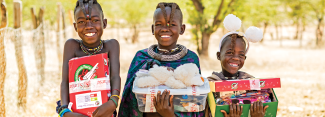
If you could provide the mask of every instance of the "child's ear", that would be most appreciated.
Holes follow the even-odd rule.
[[[185,31],[186,25],[184,23],[181,27],[180,35],[182,35]]]
[[[248,56],[245,56],[245,61],[247,57]]]
[[[220,52],[217,52],[217,59],[220,60]]]
[[[152,35],[154,35],[154,25],[152,23],[152,28],[151,26],[152,31]]]
[[[75,22],[73,23],[75,31],[77,32],[77,25],[76,27],[77,24]]]
[[[103,28],[105,29],[107,26],[107,19],[105,19],[107,18],[103,19]]]

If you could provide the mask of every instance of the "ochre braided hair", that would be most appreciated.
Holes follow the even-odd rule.
[[[76,3],[76,8],[75,6],[74,12],[75,14],[77,7],[81,6],[79,7],[81,7],[84,14],[87,20],[90,19],[91,19],[91,13],[93,6],[94,5],[98,5],[100,12],[101,10],[102,15],[104,15],[102,9],[101,5],[96,1],[98,0],[78,0]],[[86,14],[86,11],[87,9],[89,14]],[[89,18],[86,16],[89,15]]]
[[[246,43],[243,38],[245,38],[243,36],[236,34],[233,34],[229,35],[226,37],[225,38],[222,42],[221,45],[221,50],[224,44],[227,40],[231,39],[231,48],[234,53],[234,49],[236,44],[236,40],[237,38],[241,38],[245,45],[246,45]]]
[[[175,14],[176,10],[179,10],[180,12],[181,18],[181,22],[182,24],[183,16],[180,8],[176,3],[170,2],[172,3],[161,2],[157,5],[156,9],[160,8],[163,13],[166,23],[170,23],[172,20]],[[169,7],[173,8],[171,10],[170,18],[168,22],[167,20],[167,14],[165,8],[165,7]]]

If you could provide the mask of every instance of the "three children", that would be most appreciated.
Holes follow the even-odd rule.
[[[199,58],[195,53],[184,46],[177,43],[178,37],[184,33],[186,27],[183,23],[183,15],[179,6],[175,3],[166,3],[162,2],[157,5],[153,18],[152,33],[158,42],[145,49],[138,51],[135,55],[129,69],[123,93],[118,116],[127,117],[140,117],[144,116],[153,117],[158,117],[162,116],[167,117],[180,116],[184,117],[199,116],[199,117],[206,116],[204,112],[174,112],[173,105],[173,96],[170,96],[170,92],[166,90],[163,92],[158,92],[156,98],[154,98],[154,105],[156,109],[157,113],[143,113],[139,111],[134,93],[132,92],[133,82],[135,78],[135,73],[141,69],[145,69],[147,70],[155,64],[161,66],[165,66],[172,70],[181,65],[187,63],[195,63],[200,69]],[[58,108],[58,113],[61,113],[60,116],[68,117],[77,116],[86,116],[68,111],[62,114],[61,112],[66,109],[69,102],[69,83],[68,79],[69,65],[69,60],[75,57],[79,57],[103,53],[108,53],[110,73],[111,95],[109,101],[100,106],[93,112],[92,116],[112,116],[118,105],[120,90],[120,80],[119,71],[120,67],[119,60],[119,45],[118,41],[114,39],[108,40],[100,40],[103,32],[107,25],[107,21],[104,17],[100,4],[95,0],[78,0],[74,11],[75,20],[74,27],[81,40],[73,39],[67,40],[64,47],[63,66],[61,88],[61,102]],[[245,61],[248,48],[245,44],[249,43],[244,39],[245,37],[238,34],[238,32],[230,32],[221,39],[220,46],[220,50],[217,54],[217,57],[221,64],[222,68],[222,73],[214,72],[208,80],[219,80],[238,79],[251,78],[252,76],[244,72],[237,71],[243,67]],[[256,102],[252,105],[251,112],[252,117],[263,116],[267,107],[263,108],[263,104],[260,102]],[[225,116],[240,116],[242,112],[242,108],[237,104],[232,104],[230,107],[231,110],[229,114],[222,110]]]

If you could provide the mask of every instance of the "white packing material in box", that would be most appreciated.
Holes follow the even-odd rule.
[[[153,103],[153,96],[157,97],[156,96],[158,91],[159,91],[163,92],[165,89],[170,90],[170,95],[174,95],[173,101],[174,105],[174,111],[177,112],[199,112],[204,110],[205,108],[207,95],[210,91],[209,81],[205,77],[204,79],[204,85],[200,86],[195,86],[189,87],[182,89],[171,89],[171,88],[164,85],[160,85],[155,87],[141,88],[140,88],[135,85],[137,80],[135,79],[133,87],[133,92],[135,95],[137,99],[138,107],[141,112],[156,112],[156,110]]]

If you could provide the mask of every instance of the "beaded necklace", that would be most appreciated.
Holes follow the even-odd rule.
[[[157,53],[153,50],[155,50],[155,47],[156,49],[158,45],[156,44],[151,46],[148,49],[148,53],[151,57],[160,61],[174,61],[179,59],[183,57],[187,54],[188,51],[186,47],[182,45],[177,44],[177,46],[176,44],[177,48],[179,48],[179,51],[175,51],[170,55],[168,55]]]
[[[170,50],[170,51],[166,49],[160,49],[157,45],[157,49],[160,51],[163,51],[161,52],[166,54],[167,53],[171,53],[176,51],[180,49],[177,47],[173,49]]]
[[[101,51],[103,47],[102,39],[101,41],[100,39],[100,44],[96,47],[92,49],[87,48],[82,42],[81,40],[80,42],[80,46],[84,53],[86,53],[88,55],[92,55],[97,53]],[[95,51],[91,53],[89,51]]]
[[[238,79],[239,76],[239,72],[238,72],[234,75],[236,76],[230,77],[224,77],[228,80],[231,80]],[[222,72],[221,71],[221,73],[222,73]]]

